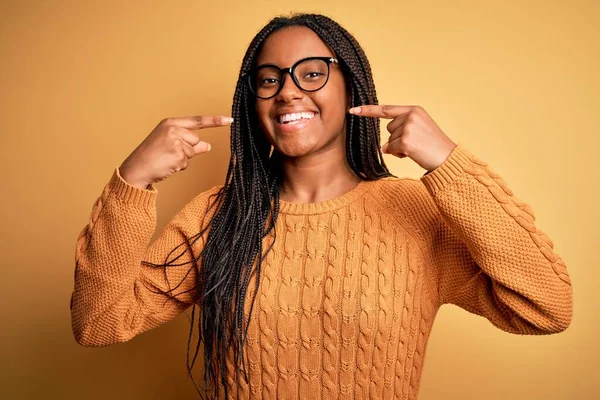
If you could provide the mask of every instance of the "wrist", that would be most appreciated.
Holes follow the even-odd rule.
[[[149,189],[152,183],[138,177],[131,173],[126,167],[120,166],[118,169],[118,173],[120,177],[123,181],[129,185],[139,189],[145,190]]]

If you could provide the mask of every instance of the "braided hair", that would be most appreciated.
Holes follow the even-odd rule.
[[[226,360],[228,350],[233,351],[234,378],[238,392],[240,375],[248,382],[244,356],[244,345],[260,279],[262,262],[272,247],[276,237],[275,226],[279,212],[279,186],[281,182],[281,157],[274,151],[260,127],[255,110],[256,99],[249,89],[245,76],[254,67],[263,42],[271,34],[286,27],[303,26],[312,30],[335,52],[343,72],[351,106],[378,103],[370,66],[363,50],[351,34],[330,18],[317,14],[297,14],[289,17],[276,17],[257,33],[249,45],[243,60],[234,96],[231,115],[234,119],[231,128],[231,156],[224,186],[212,197],[208,212],[215,212],[202,231],[187,240],[188,247],[208,231],[206,242],[201,252],[190,262],[197,273],[197,285],[193,290],[195,302],[192,309],[190,335],[188,341],[188,372],[193,381],[191,370],[198,354],[200,343],[204,343],[204,360],[203,393],[216,397],[220,386],[227,399],[229,394]],[[357,176],[364,180],[375,180],[392,175],[385,164],[380,148],[378,119],[347,115],[346,132],[346,156],[348,164]],[[189,361],[190,340],[194,330],[195,303],[199,303],[198,330],[199,337],[191,365]],[[246,320],[243,312],[251,274],[256,275],[256,285]],[[263,249],[263,238],[272,234],[273,240],[267,249]],[[164,264],[152,266],[175,266],[180,255]]]

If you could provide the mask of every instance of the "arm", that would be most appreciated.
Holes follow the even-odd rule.
[[[572,291],[571,282],[564,261],[554,252],[552,240],[536,227],[534,213],[528,205],[516,199],[503,180],[484,163],[459,145],[442,165],[420,178],[440,214],[431,227],[434,279],[438,288],[440,304],[451,303],[489,319],[495,326],[508,332],[522,334],[547,334],[561,332],[569,326],[572,318]]]
[[[193,295],[196,282],[196,267],[192,261],[199,253],[203,245],[203,238],[188,246],[180,246],[200,230],[209,195],[213,193],[215,188],[198,196],[184,207],[167,225],[157,240],[149,244],[156,227],[156,200],[158,193],[152,186],[148,191],[130,185],[123,180],[116,169],[101,195],[94,204],[88,224],[81,232],[77,240],[74,288],[71,299],[71,316],[73,333],[77,342],[86,346],[103,346],[124,342],[173,318],[194,303]],[[171,260],[183,252],[173,265],[165,268],[152,266],[144,261],[156,264],[164,264],[168,255]],[[176,252],[168,254],[177,247]]]

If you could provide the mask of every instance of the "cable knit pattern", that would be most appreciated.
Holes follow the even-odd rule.
[[[249,383],[241,380],[239,392],[231,391],[231,399],[417,399],[428,340],[439,307],[450,302],[483,317],[502,330],[517,334],[553,334],[567,329],[572,318],[572,288],[566,265],[554,250],[552,240],[536,227],[533,209],[516,197],[497,173],[459,144],[441,166],[420,178],[386,178],[372,182],[363,181],[348,193],[331,200],[307,204],[281,202],[274,246],[264,262],[249,329],[246,352]],[[72,328],[76,340],[84,346],[104,346],[126,341],[171,319],[193,304],[191,294],[196,278],[186,265],[157,270],[141,262],[163,263],[170,251],[201,230],[201,221],[211,194],[217,193],[218,186],[198,195],[175,216],[154,243],[149,243],[156,226],[156,189],[140,190],[124,182],[116,169],[91,211],[90,220],[77,239],[74,289],[71,301]],[[181,261],[189,261],[203,247],[205,236],[190,244]],[[176,287],[176,302],[155,292]],[[249,301],[254,294],[256,278],[253,274],[247,294]],[[235,390],[235,377],[229,376],[229,386]],[[274,240],[273,233],[265,239],[265,247]],[[251,307],[246,301],[246,316]]]

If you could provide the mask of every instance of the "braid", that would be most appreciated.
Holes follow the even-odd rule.
[[[207,232],[207,239],[202,251],[189,262],[197,274],[197,285],[191,290],[195,301],[192,309],[187,361],[188,373],[193,380],[191,370],[198,355],[200,343],[204,343],[204,371],[202,391],[194,384],[200,396],[217,397],[221,388],[226,399],[229,395],[229,389],[226,361],[228,349],[233,351],[234,378],[238,395],[240,375],[248,383],[244,350],[253,308],[260,281],[262,262],[272,248],[276,238],[275,226],[279,213],[279,190],[281,167],[280,158],[275,151],[271,154],[271,146],[261,129],[255,111],[255,100],[246,83],[245,75],[254,65],[263,43],[270,34],[285,27],[302,26],[310,28],[335,52],[343,71],[352,106],[378,103],[370,65],[363,50],[352,35],[330,18],[316,14],[301,14],[288,17],[275,17],[252,40],[243,59],[232,104],[231,155],[224,186],[209,199],[209,207],[202,222],[202,230],[171,251],[163,264],[145,263],[157,267],[165,267],[185,265],[176,261]],[[346,156],[351,169],[364,180],[374,180],[391,175],[386,166],[380,149],[379,120],[349,115],[346,126]],[[198,320],[198,341],[191,361],[189,353],[193,332],[196,302],[200,308]],[[257,278],[246,321],[244,311],[249,282],[253,273]],[[269,235],[273,236],[267,249],[263,249],[263,239]],[[165,293],[173,299],[176,295],[171,294],[181,283]],[[174,258],[170,256],[183,246],[184,250]],[[206,224],[207,216],[211,211],[215,212]]]

